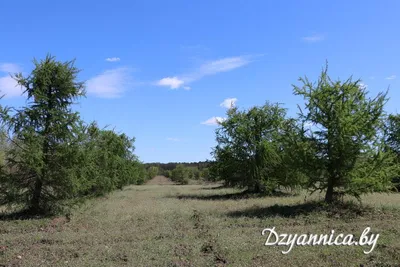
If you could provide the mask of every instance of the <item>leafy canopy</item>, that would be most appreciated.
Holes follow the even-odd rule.
[[[394,164],[392,154],[385,151],[382,133],[384,118],[384,106],[387,100],[387,93],[380,93],[374,98],[369,98],[365,87],[361,86],[360,80],[353,81],[351,77],[344,81],[333,81],[328,75],[326,67],[322,72],[317,82],[312,84],[307,78],[300,78],[301,86],[294,86],[294,94],[302,96],[305,101],[305,111],[300,110],[300,119],[303,125],[301,150],[299,155],[304,165],[303,169],[309,178],[309,186],[315,190],[326,190],[326,202],[332,202],[336,194],[350,194],[357,197],[364,193],[387,190],[391,186],[390,179],[398,170],[398,166]]]

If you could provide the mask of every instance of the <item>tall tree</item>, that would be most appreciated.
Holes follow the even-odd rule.
[[[387,121],[386,130],[386,141],[391,150],[393,150],[397,155],[400,161],[400,114],[390,114],[388,117]]]
[[[3,117],[8,123],[12,132],[13,147],[8,155],[7,161],[14,171],[2,177],[3,182],[8,190],[2,193],[7,202],[25,204],[32,213],[48,212],[53,203],[63,199],[72,194],[74,187],[74,178],[70,175],[68,170],[74,160],[75,155],[71,150],[70,144],[74,142],[76,135],[79,116],[77,112],[73,112],[71,108],[73,101],[84,94],[84,86],[82,82],[77,81],[77,75],[79,71],[74,65],[74,61],[60,62],[53,57],[49,55],[42,61],[33,60],[35,68],[28,77],[24,77],[21,73],[14,76],[19,85],[23,86],[28,102],[27,107],[16,111],[11,115],[7,112],[3,112]]]
[[[270,193],[282,185],[284,157],[284,147],[282,143],[284,134],[285,117],[286,111],[277,104],[272,104],[268,103],[260,107],[254,107],[248,110],[240,111],[235,107],[230,109],[227,114],[228,118],[222,122],[216,132],[217,145],[213,151],[216,162],[212,165],[211,170],[214,176],[218,176],[229,185],[247,187],[249,191],[259,192],[266,191]]]
[[[387,119],[385,135],[386,137],[385,139],[386,143],[391,151],[393,151],[396,155],[398,164],[400,164],[400,114],[390,114]],[[392,181],[397,191],[400,191],[400,175],[398,175],[393,177]]]
[[[326,66],[316,83],[310,82],[307,77],[299,79],[303,86],[294,86],[294,94],[302,96],[305,101],[305,112],[300,111],[300,119],[309,128],[303,131],[303,142],[302,160],[308,176],[310,185],[315,190],[326,190],[325,201],[332,202],[337,194],[350,194],[359,198],[361,194],[375,191],[388,190],[390,186],[390,180],[393,174],[399,170],[393,160],[393,154],[385,151],[382,133],[384,118],[384,106],[387,100],[386,93],[380,93],[374,98],[368,98],[366,88],[361,85],[359,80],[354,81],[350,78],[344,81],[332,81],[328,75]]]

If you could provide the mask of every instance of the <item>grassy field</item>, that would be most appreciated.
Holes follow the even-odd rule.
[[[0,220],[0,266],[400,266],[400,194],[377,194],[366,196],[363,200],[363,209],[349,204],[344,210],[324,209],[310,201],[320,198],[317,194],[312,199],[305,194],[294,196],[272,197],[243,196],[235,189],[220,188],[216,185],[184,185],[186,186],[149,184],[140,186],[130,186],[105,198],[93,200],[78,209],[68,218],[63,217],[25,220]],[[299,234],[306,233],[329,234],[332,229],[340,233],[359,235],[368,226],[376,233],[380,234],[377,246],[371,254],[364,255],[362,251],[368,247],[352,246],[296,246],[287,256],[281,253],[287,247],[265,246],[266,236],[261,235],[263,228],[274,227],[278,233]]]

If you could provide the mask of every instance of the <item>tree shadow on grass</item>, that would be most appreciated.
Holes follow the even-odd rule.
[[[213,190],[224,189],[231,188],[225,185],[216,185],[218,186],[208,187],[202,187],[201,190]]]
[[[278,191],[271,194],[260,193],[256,193],[248,192],[246,189],[245,191],[236,193],[220,194],[205,195],[203,194],[192,194],[182,195],[172,196],[179,199],[188,200],[237,200],[254,198],[275,197],[289,197],[294,195],[284,192]]]
[[[339,202],[330,204],[320,201],[313,201],[300,204],[288,205],[280,205],[276,204],[272,206],[264,207],[254,207],[242,210],[229,212],[227,215],[230,217],[240,217],[263,218],[273,217],[278,216],[287,218],[291,218],[303,215],[307,215],[319,213],[324,214],[328,217],[339,218],[355,218],[373,212],[373,208],[368,206],[364,206],[350,201],[348,202]]]
[[[45,213],[39,214],[35,214],[31,212],[28,210],[21,210],[23,211],[8,212],[4,212],[0,213],[0,221],[5,221],[24,220],[32,220],[39,219],[48,218],[53,216],[53,214],[43,214]]]

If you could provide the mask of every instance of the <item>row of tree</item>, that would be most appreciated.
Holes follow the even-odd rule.
[[[73,111],[72,106],[79,98],[85,95],[84,83],[77,81],[78,69],[74,66],[74,62],[60,62],[50,55],[43,60],[39,61],[34,60],[34,69],[28,77],[18,74],[13,76],[18,83],[22,87],[27,98],[27,103],[25,107],[18,109],[11,107],[1,107],[0,112],[2,129],[1,134],[0,161],[0,205],[7,205],[13,208],[21,208],[33,214],[54,212],[89,197],[99,196],[129,184],[139,184],[144,182],[145,176],[145,169],[134,154],[134,139],[110,130],[101,129],[94,123],[87,124],[81,120],[79,113]]]
[[[306,103],[297,118],[289,118],[281,105],[268,103],[242,111],[235,107],[228,111],[226,120],[222,122],[216,132],[217,146],[213,149],[214,162],[193,163],[189,166],[173,163],[163,166],[155,164],[144,167],[134,153],[134,139],[110,130],[101,129],[94,123],[86,124],[72,108],[74,102],[85,94],[84,83],[77,81],[78,70],[72,62],[60,62],[48,55],[43,61],[34,61],[35,68],[27,78],[18,73],[14,77],[27,96],[27,105],[20,109],[0,106],[1,129],[0,140],[0,204],[23,208],[32,213],[49,213],[90,197],[102,195],[129,184],[139,184],[156,175],[162,174],[181,184],[187,183],[189,179],[200,179],[223,180],[227,185],[245,187],[252,191],[273,193],[283,187],[326,191],[325,201],[332,202],[339,195],[349,194],[359,198],[362,194],[379,191],[387,191],[398,186],[400,173],[400,115],[385,114],[384,107],[388,99],[387,92],[378,94],[375,98],[369,98],[368,93],[358,80],[332,81],[325,68],[315,84],[304,78],[300,78],[301,86],[294,86],[294,94],[302,96]]]
[[[170,170],[168,169],[164,169],[153,164],[144,164],[150,166],[147,169],[148,178],[150,179],[158,175],[162,175],[168,178],[177,183],[182,184],[188,184],[190,180],[209,180],[210,177],[209,172],[209,168],[205,167],[199,168],[194,164],[187,164],[183,163],[181,164],[176,164],[174,168]]]
[[[298,187],[310,189],[312,193],[318,190],[326,192],[325,201],[332,202],[339,196],[348,194],[358,198],[364,193],[388,191],[398,186],[400,170],[400,115],[386,115],[384,108],[387,101],[387,93],[380,93],[371,99],[359,80],[333,81],[328,75],[326,67],[322,72],[317,82],[313,83],[306,78],[300,78],[301,86],[294,86],[294,94],[302,97],[305,101],[303,109],[299,108],[298,118],[289,118],[284,108],[279,104],[267,103],[260,107],[255,107],[242,111],[235,107],[228,111],[226,120],[220,123],[220,127],[216,131],[217,144],[212,153],[216,161],[211,165],[211,174],[214,178],[225,181],[226,185],[245,187],[252,191],[271,193],[283,187],[294,188]]]
[[[185,167],[196,168],[200,170],[202,170],[204,168],[208,168],[212,162],[210,161],[200,161],[198,162],[175,162],[161,163],[157,162],[149,163],[144,163],[145,168],[148,169],[151,167],[157,167],[159,170],[166,171],[170,170],[171,171],[177,167],[179,165],[184,165]],[[163,175],[163,173],[160,173],[160,175]]]

